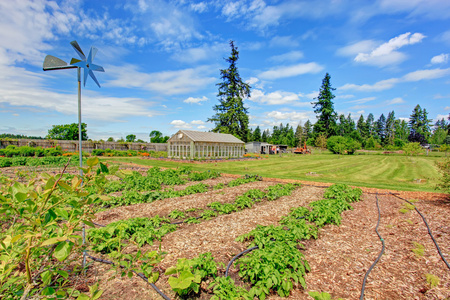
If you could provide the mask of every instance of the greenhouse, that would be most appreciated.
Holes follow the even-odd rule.
[[[224,159],[227,158],[242,158],[244,154],[244,142],[230,134],[225,134],[210,132],[205,132],[184,130],[180,130],[167,141],[168,156],[170,158],[192,159],[197,158],[215,159],[220,158]]]

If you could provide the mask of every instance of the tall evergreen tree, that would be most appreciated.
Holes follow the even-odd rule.
[[[305,133],[302,125],[300,122],[297,126],[295,133],[296,142],[296,146],[303,145],[303,144],[305,140]]]
[[[312,130],[313,126],[309,119],[305,122],[304,127],[304,132],[306,136],[306,139],[310,138],[312,134]]]
[[[367,115],[366,124],[368,137],[369,137],[373,136],[375,132],[374,123],[374,117],[372,113],[369,113],[368,117]]]
[[[246,142],[248,137],[248,122],[249,124],[248,110],[243,103],[243,99],[250,96],[250,85],[243,82],[239,74],[236,63],[239,58],[239,52],[233,41],[230,41],[231,55],[225,60],[230,64],[227,69],[220,70],[221,78],[223,82],[217,84],[219,88],[218,96],[219,100],[219,104],[214,106],[213,109],[217,113],[206,121],[211,122],[215,122],[215,127],[212,132],[228,133],[232,134]]]
[[[356,126],[357,130],[363,139],[368,138],[368,132],[366,123],[362,114],[361,114]]]
[[[405,120],[401,120],[401,121],[397,119],[395,123],[395,134],[396,138],[400,139],[403,141],[407,141],[409,135],[409,131],[408,124]]]
[[[312,102],[315,113],[319,115],[317,116],[318,120],[314,125],[314,132],[318,134],[325,133],[327,137],[331,136],[335,133],[336,121],[337,115],[334,109],[333,100],[336,96],[331,92],[336,89],[331,86],[330,78],[331,79],[330,75],[327,72],[322,82],[316,102]]]
[[[426,143],[430,136],[431,132],[430,124],[432,120],[428,119],[428,114],[426,110],[421,108],[419,104],[414,108],[410,118],[409,124],[410,130],[410,134],[408,138],[409,141],[414,142]]]
[[[393,110],[391,113],[390,111],[386,120],[386,125],[385,129],[386,133],[386,144],[391,145],[395,144],[394,143],[395,135],[395,114]]]
[[[381,114],[380,118],[376,121],[375,126],[375,131],[377,136],[380,140],[382,144],[384,144],[386,136],[386,119],[384,115],[385,114]]]
[[[261,131],[259,127],[260,126],[257,126],[253,133],[252,138],[253,141],[261,141]]]

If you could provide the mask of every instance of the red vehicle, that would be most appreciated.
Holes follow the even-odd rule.
[[[303,147],[298,147],[292,151],[296,154],[311,154],[311,151],[307,148],[306,141],[305,142]]]

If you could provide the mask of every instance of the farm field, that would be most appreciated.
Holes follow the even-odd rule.
[[[333,155],[328,152],[323,154],[303,155],[283,154],[281,158],[277,155],[272,155],[265,159],[241,161],[231,161],[204,163],[188,163],[136,158],[112,158],[104,159],[122,163],[134,163],[139,165],[175,168],[181,166],[189,166],[194,170],[214,170],[224,173],[244,175],[245,174],[256,174],[268,178],[275,178],[334,183],[343,183],[355,186],[360,186],[398,190],[421,191],[434,192],[440,176],[435,165],[436,161],[441,160],[443,156],[416,156],[412,157],[401,155]]]
[[[199,173],[183,168],[162,171],[144,166],[123,166],[121,180],[108,175],[103,194],[109,196],[98,199],[93,220],[95,227],[87,230],[88,268],[86,275],[79,275],[71,279],[69,284],[85,293],[89,291],[88,287],[98,282],[103,293],[100,299],[162,299],[149,284],[134,274],[130,277],[113,276],[122,269],[104,263],[111,260],[125,262],[129,259],[120,255],[136,255],[137,251],[164,254],[152,264],[150,275],[158,273],[154,284],[170,299],[210,299],[213,295],[212,283],[224,277],[225,267],[235,255],[255,245],[260,248],[243,256],[230,269],[228,274],[236,284],[222,283],[222,287],[240,289],[238,299],[256,299],[242,289],[249,290],[253,285],[242,270],[260,269],[257,275],[261,277],[278,272],[298,275],[283,280],[287,285],[258,280],[268,287],[266,299],[312,299],[307,292],[316,291],[330,293],[333,298],[356,299],[360,296],[363,278],[381,250],[382,245],[375,231],[378,217],[377,196],[380,209],[380,222],[378,230],[386,245],[384,254],[367,278],[364,299],[445,299],[450,297],[450,271],[441,259],[420,216],[402,200],[380,189],[363,188],[361,195],[358,189],[324,189],[330,184],[318,183],[294,184],[297,180],[263,178],[256,176],[228,175],[205,169],[212,164],[192,165],[206,168]],[[425,215],[436,240],[448,262],[450,255],[450,228],[447,221],[450,205],[446,195],[426,192],[402,191],[395,195],[414,201],[414,205]],[[216,270],[198,283],[198,293],[190,292],[187,297],[177,297],[173,285],[183,272],[179,259],[193,260],[209,252],[212,260],[202,267],[218,264]],[[287,270],[270,269],[292,256],[296,257]],[[248,267],[259,254],[266,263]],[[138,270],[147,260],[139,258],[135,263]],[[76,168],[71,168],[68,175],[76,174]],[[4,173],[13,176],[12,169],[7,169]],[[65,222],[52,224],[56,229]],[[176,267],[177,273],[165,274]],[[228,296],[215,299],[232,299]],[[104,171],[101,167],[97,175]]]
[[[419,215],[415,211],[399,212],[405,206],[403,201],[392,196],[379,195],[381,214],[379,231],[386,244],[386,250],[380,261],[369,275],[365,293],[365,299],[443,299],[450,296],[450,273],[440,258]],[[286,299],[312,299],[307,292],[312,291],[329,292],[334,298],[353,299],[359,298],[363,278],[366,271],[376,258],[381,249],[381,244],[374,230],[377,220],[376,198],[374,194],[364,194],[361,202],[352,204],[354,209],[343,212],[341,226],[328,225],[320,229],[318,239],[305,240],[303,253],[311,268],[305,277],[307,289],[297,285]],[[305,186],[296,189],[291,195],[282,197],[272,202],[259,203],[251,208],[217,217],[198,224],[183,224],[175,231],[163,236],[161,243],[143,247],[147,250],[161,250],[168,253],[158,267],[164,270],[175,265],[180,258],[192,259],[201,253],[210,252],[216,261],[227,264],[233,256],[249,247],[248,243],[235,241],[238,236],[248,233],[259,225],[266,226],[275,225],[295,207],[306,206],[313,201],[322,199],[324,189],[311,186]],[[116,208],[98,213],[95,221],[104,225],[119,220],[138,217],[151,218],[157,216],[167,216],[172,210],[205,209],[210,202],[231,203],[238,196],[251,189],[264,189],[278,182],[264,181],[248,183],[237,187],[148,203]],[[105,299],[125,298],[130,299],[157,299],[161,298],[145,282],[137,278],[106,280],[113,273],[107,265],[94,263],[90,272],[92,279],[101,279]],[[449,238],[450,228],[446,223],[446,216],[450,211],[450,205],[440,199],[439,195],[427,194],[427,198],[418,202],[417,206],[426,216],[441,248],[448,258],[450,247]],[[175,299],[175,295],[167,282],[168,276],[163,275],[156,284],[170,299]],[[440,278],[441,285],[431,288],[427,283],[425,274],[432,274]],[[233,178],[222,177],[208,180],[208,184],[227,183]],[[415,247],[416,243],[423,245],[425,250],[423,256],[418,256],[412,251]],[[240,279],[234,266],[229,274],[236,282]],[[267,299],[285,299],[271,293]],[[208,293],[202,293],[201,299],[209,299]],[[202,288],[207,289],[207,284],[202,284]]]

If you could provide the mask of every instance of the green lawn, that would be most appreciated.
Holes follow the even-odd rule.
[[[230,161],[214,163],[195,164],[142,159],[137,157],[127,158],[103,158],[107,160],[122,162],[129,162],[142,165],[175,168],[181,166],[190,166],[194,170],[216,170],[223,173],[238,174],[256,174],[265,177],[336,183],[344,183],[359,186],[415,191],[436,191],[435,187],[439,180],[440,175],[434,163],[443,158],[439,156],[418,156],[412,157],[401,155],[334,155],[327,152],[310,155],[304,155],[282,154],[284,156],[272,155],[266,160]]]

